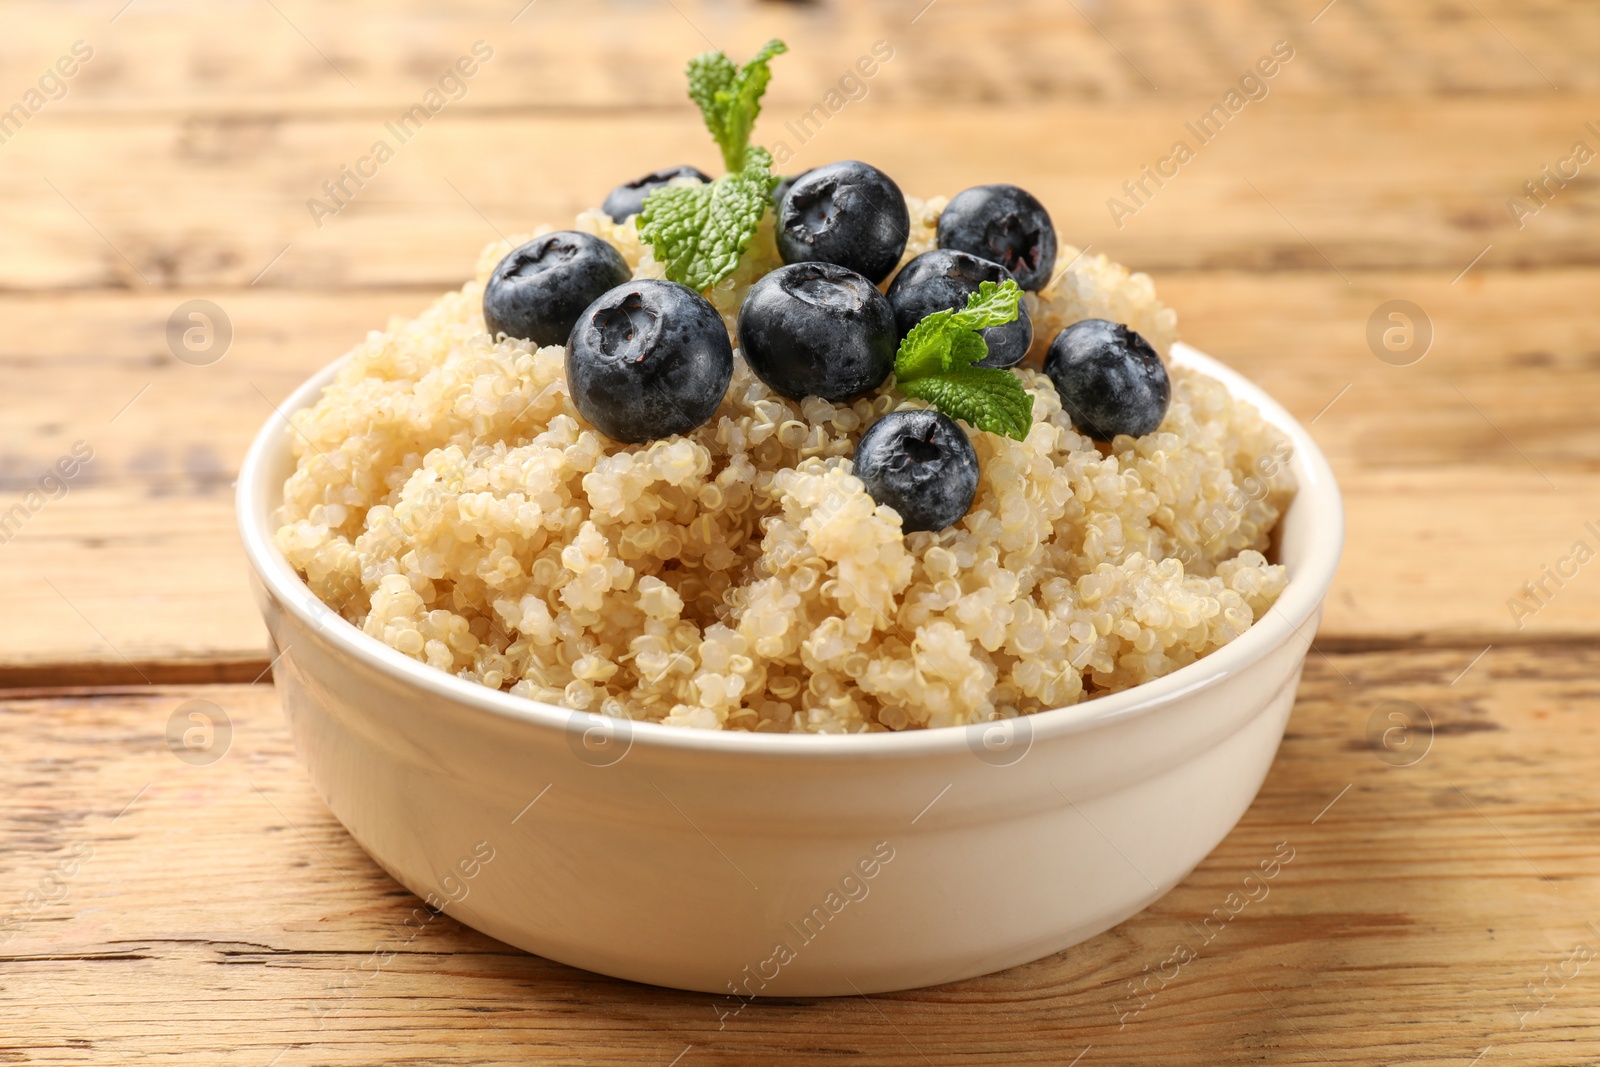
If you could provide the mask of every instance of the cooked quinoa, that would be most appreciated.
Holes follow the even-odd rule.
[[[318,596],[371,636],[429,665],[522,697],[615,716],[702,728],[841,733],[957,725],[1060,707],[1160,677],[1230,642],[1263,615],[1286,585],[1285,571],[1262,555],[1294,487],[1285,438],[1210,376],[1171,367],[1172,403],[1157,432],[1100,446],[1074,430],[1037,359],[1060,328],[1090,316],[1129,324],[1166,357],[1176,336],[1176,314],[1159,304],[1149,277],[1065,246],[1053,284],[1025,298],[1036,328],[1033,356],[1018,372],[1035,399],[1033,428],[1024,441],[973,431],[982,476],[969,514],[943,532],[903,535],[894,510],[876,504],[851,472],[851,454],[864,429],[888,411],[926,406],[885,388],[848,404],[775,395],[738,360],[718,414],[693,433],[640,446],[621,446],[583,424],[566,389],[563,348],[488,337],[480,310],[485,279],[520,238],[486,248],[473,282],[358,345],[317,404],[294,415],[297,468],[285,484],[276,543]],[[708,294],[731,328],[749,284],[779,264],[769,213],[738,270]],[[641,278],[663,274],[633,226],[586,211],[575,227],[611,240]],[[944,199],[908,200],[913,229],[902,263],[932,248]]]

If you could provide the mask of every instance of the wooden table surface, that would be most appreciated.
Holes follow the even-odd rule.
[[[5,0],[0,111],[20,102],[23,120],[0,126],[0,367],[0,513],[16,516],[0,552],[0,1063],[99,1064],[885,1064],[1594,1064],[1600,1047],[1600,562],[1600,159],[1600,8],[1561,1],[1070,0],[761,3],[754,0],[464,0],[454,3],[281,0]],[[881,40],[894,57],[796,153],[791,169],[851,156],[875,161],[921,196],[1009,179],[1046,200],[1065,239],[1151,273],[1189,341],[1242,369],[1309,423],[1337,470],[1349,510],[1349,544],[1276,766],[1240,827],[1178,888],[1144,913],[1074,950],[986,978],[902,995],[762,1002],[719,1024],[715,998],[606,980],[517,952],[441,916],[416,934],[401,925],[417,902],[380,872],[333,821],[292,756],[232,525],[230,486],[248,438],[296,384],[373,329],[459,284],[489,238],[567,219],[617,182],[662,164],[717,161],[682,93],[681,63],[710,42],[740,59],[773,34],[788,40],[756,138],[772,144]],[[306,205],[479,40],[494,58],[333,217],[315,220]],[[1148,198],[1123,192],[1280,41],[1294,56],[1215,137]],[[1275,884],[1153,995],[1131,991],[1269,854],[1294,851]],[[166,328],[178,305],[198,298],[222,307],[234,335],[224,357],[201,366],[174,359]],[[225,756],[204,766],[174,758],[167,723],[191,699],[223,708],[234,732]],[[1395,353],[1369,341],[1396,300],[1432,340]],[[93,454],[64,487],[40,479],[75,447]],[[1373,743],[1398,707],[1412,717],[1405,744]]]

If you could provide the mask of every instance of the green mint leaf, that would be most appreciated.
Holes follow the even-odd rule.
[[[980,283],[979,290],[970,297],[966,308],[953,312],[953,324],[967,329],[978,330],[1006,324],[1017,319],[1022,291],[1013,279],[999,284],[987,281]]]
[[[738,67],[721,51],[709,51],[692,58],[687,66],[688,94],[701,111],[706,125],[719,145],[723,144],[725,136],[725,112],[717,101],[718,93],[728,94],[738,75]]]
[[[977,428],[1021,440],[1025,439],[1032,425],[1033,397],[1026,392],[1020,379],[1008,369],[967,367],[900,383],[900,388],[907,395],[929,401],[946,414],[963,420]]]
[[[946,310],[933,313],[920,320],[900,343],[894,367],[896,376],[901,382],[947,371],[950,367],[951,345],[949,323],[956,312]]]
[[[973,365],[988,357],[989,351],[985,338],[978,331],[974,331],[957,333],[950,337],[950,354],[946,370],[959,370]]]
[[[707,184],[670,185],[654,192],[645,200],[637,224],[641,237],[651,245],[657,259],[664,265],[667,277],[699,291],[717,283],[733,272],[756,230],[767,206],[774,180],[770,172],[771,156],[763,147],[750,146],[744,169]]]
[[[760,101],[771,78],[770,59],[789,50],[784,42],[773,38],[743,68],[738,67],[722,52],[712,51],[701,54],[690,61],[687,71],[690,97],[701,110],[708,128],[721,149],[726,167],[731,175],[744,171],[750,134],[761,109]]]
[[[974,366],[988,355],[988,347],[980,330],[1014,321],[1022,294],[1014,280],[999,284],[984,282],[963,309],[938,311],[923,318],[903,339],[893,368],[900,389],[905,395],[927,400],[944,413],[963,420],[981,430],[1024,440],[1032,424],[1033,398],[1010,370]]]

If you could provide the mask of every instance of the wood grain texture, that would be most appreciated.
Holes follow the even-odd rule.
[[[1584,569],[1532,615],[1514,613],[1506,604],[1561,559],[1600,517],[1600,320],[1575,312],[1600,286],[1600,271],[1476,272],[1458,284],[1408,273],[1358,275],[1351,287],[1307,273],[1204,272],[1157,275],[1158,289],[1179,312],[1184,336],[1256,379],[1312,429],[1335,465],[1349,511],[1349,547],[1323,622],[1322,641],[1483,643],[1600,633],[1600,578]],[[47,503],[0,552],[0,577],[19,612],[0,618],[0,679],[13,683],[248,680],[265,667],[264,639],[233,530],[231,484],[249,439],[293,387],[375,326],[422,309],[430,291],[315,292],[244,289],[215,295],[235,323],[235,347],[212,367],[182,365],[165,350],[164,327],[180,293],[0,295],[0,312],[16,329],[0,350],[0,369],[29,404],[0,421],[0,497],[17,498],[80,439],[96,452],[65,498]],[[1420,363],[1404,368],[1381,363],[1366,345],[1367,320],[1380,303],[1398,296],[1418,302],[1437,324],[1434,348]],[[476,246],[482,235],[461,234],[463,246]]]
[[[270,113],[385,109],[429,83],[476,39],[491,42],[504,63],[468,97],[474,106],[546,110],[680,106],[680,59],[712,45],[743,56],[775,34],[796,46],[772,92],[774,101],[810,104],[814,87],[835,80],[874,40],[890,40],[918,62],[886,92],[898,100],[995,104],[1044,99],[1096,101],[1213,90],[1234,79],[1275,39],[1303,41],[1308,57],[1304,91],[1333,95],[1501,93],[1600,87],[1600,15],[1591,6],[1550,2],[1417,5],[1345,0],[1319,18],[1323,3],[1235,0],[1199,5],[1170,0],[1067,4],[1028,0],[998,5],[978,0],[889,0],[875,3],[719,3],[713,0],[595,4],[577,0],[475,0],[440,5],[411,0],[376,8],[350,0],[190,5],[167,0],[140,0],[119,14],[120,3],[74,2],[46,5],[11,0],[0,6],[10,32],[0,46],[0,63],[20,73],[43,68],[79,38],[98,52],[61,107],[122,113],[160,109]]]
[[[1309,272],[1343,287],[1362,271],[1421,271],[1449,282],[1491,244],[1478,270],[1600,265],[1591,222],[1600,211],[1600,187],[1583,171],[1520,228],[1505,201],[1562,159],[1600,116],[1600,93],[1427,100],[1276,94],[1248,106],[1205,145],[1186,128],[1222,96],[1227,82],[1209,94],[1096,104],[900,105],[871,95],[841,110],[803,144],[790,129],[810,105],[768,105],[756,136],[792,148],[791,170],[862,156],[902,178],[908,193],[929,197],[1004,177],[1027,187],[1047,203],[1063,239],[1152,273],[1205,270]],[[387,128],[392,116],[284,116],[216,130],[181,115],[42,113],[5,145],[0,196],[30,209],[17,213],[0,254],[0,289],[154,288],[194,293],[256,285],[310,289],[457,285],[486,239],[565,220],[598,203],[612,186],[671,160],[716,169],[715,151],[693,113],[529,114],[445,110],[402,144]],[[395,152],[334,217],[315,217],[307,204],[368,154],[381,139]],[[1171,153],[1181,138],[1196,154],[1159,188],[1146,178],[1147,196],[1124,187]],[[1291,63],[1275,79],[1286,83],[1298,74]],[[1137,213],[1113,215],[1113,198]]]
[[[540,1062],[656,1065],[721,1063],[1064,1064],[1092,1044],[1082,1064],[1466,1064],[1486,1046],[1525,1064],[1578,1064],[1600,1038],[1600,963],[1566,963],[1579,943],[1600,951],[1599,785],[1593,773],[1597,655],[1593,650],[1495,649],[1452,686],[1471,653],[1445,650],[1312,656],[1280,757],[1245,820],[1188,880],[1146,912],[1073,950],[993,976],[928,990],[858,999],[760,1001],[719,1025],[716,998],[609,981],[523,954],[440,917],[412,936],[401,923],[418,903],[370,862],[322,807],[295,761],[271,688],[245,686],[22,696],[0,702],[1,847],[12,859],[0,876],[1,917],[41,885],[62,899],[39,907],[0,950],[0,1060],[46,1064],[141,1062],[307,1065]],[[163,740],[168,715],[189,699],[214,701],[233,721],[232,748],[209,767],[180,763]],[[1432,718],[1404,758],[1429,745],[1415,764],[1395,767],[1367,742],[1368,719],[1388,700],[1411,700]],[[1259,862],[1292,853],[1263,896],[1222,925],[1202,925]],[[1160,968],[1181,942],[1198,954],[1141,997],[1127,987]],[[374,973],[361,964],[390,949],[399,953]]]
[[[1599,187],[1591,164],[1519,225],[1506,203],[1583,140],[1599,149],[1600,8],[1562,1],[1236,0],[764,2],[757,0],[463,0],[459,2],[0,0],[1,113],[80,39],[95,56],[0,148],[0,382],[0,513],[81,440],[95,456],[0,552],[0,1064],[639,1064],[1270,1064],[1589,1065],[1600,1047],[1600,787],[1595,782],[1600,570],[1587,566],[1519,618],[1507,603],[1600,527]],[[1151,273],[1189,341],[1240,368],[1312,427],[1347,495],[1349,545],[1277,764],[1241,826],[1184,883],[1146,912],[1070,952],[968,983],[883,997],[759,1002],[719,1025],[714,998],[613,982],[524,955],[439,916],[413,938],[402,924],[418,903],[373,865],[328,814],[297,767],[272,688],[252,682],[267,662],[231,515],[231,483],[250,435],[297,384],[363,335],[459,284],[489,238],[567,219],[617,182],[667,162],[716,163],[681,89],[682,60],[711,43],[740,55],[775,34],[790,41],[756,136],[796,150],[788,170],[852,156],[879,163],[919,196],[1005,179],[1039,192],[1067,240]],[[480,39],[495,56],[337,215],[318,227],[305,204]],[[1279,39],[1295,58],[1167,183],[1133,203],[1122,186],[1152,164]],[[212,367],[178,363],[164,340],[168,315],[192,297],[218,301],[236,329],[230,353]],[[1435,333],[1426,358],[1402,368],[1378,360],[1366,337],[1378,305],[1398,298],[1421,306]],[[226,710],[233,747],[213,766],[180,763],[164,740],[172,712],[195,698]],[[1390,700],[1412,701],[1431,717],[1426,755],[1411,766],[1367,740]],[[796,124],[878,40],[895,49],[864,91],[800,144]],[[1205,921],[1280,844],[1294,851],[1269,892],[1206,941]],[[1199,951],[1168,980],[1174,947]]]

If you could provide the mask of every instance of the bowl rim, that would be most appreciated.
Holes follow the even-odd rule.
[[[1303,629],[1322,605],[1338,566],[1344,539],[1343,503],[1330,465],[1307,430],[1265,391],[1228,366],[1180,341],[1170,354],[1173,364],[1198,370],[1221,380],[1232,395],[1255,405],[1263,418],[1288,436],[1295,447],[1291,463],[1299,484],[1293,505],[1313,511],[1304,558],[1270,611],[1238,637],[1206,656],[1171,673],[1120,692],[1026,716],[1031,743],[1093,730],[1146,714],[1218,684],[1258,662]],[[300,385],[258,431],[241,466],[236,486],[236,516],[246,556],[265,592],[303,625],[319,630],[338,651],[395,680],[470,709],[532,727],[570,731],[576,723],[593,724],[599,716],[491,689],[412,659],[362,631],[318,599],[274,545],[269,507],[258,513],[254,500],[280,498],[281,486],[262,494],[260,483],[276,454],[290,445],[289,415],[313,404],[353,353],[346,353]],[[787,734],[705,730],[643,721],[626,721],[630,745],[697,752],[788,757],[887,758],[968,752],[971,730],[992,728],[993,722],[869,734]]]

